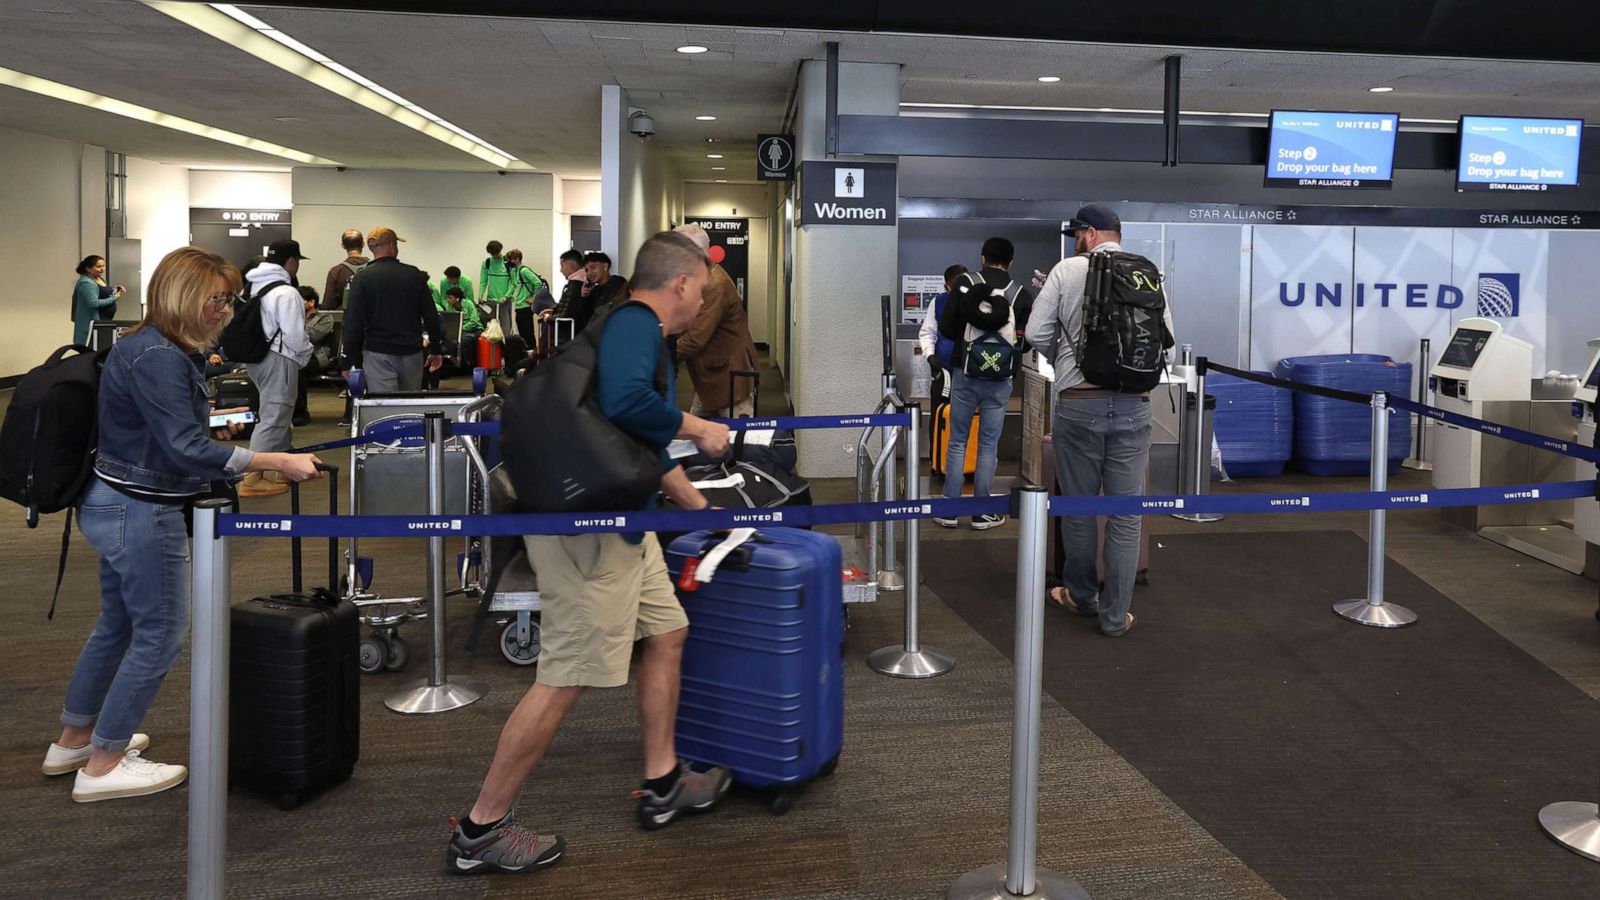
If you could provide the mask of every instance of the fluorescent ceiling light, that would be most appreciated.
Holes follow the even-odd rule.
[[[685,45],[676,48],[677,52],[690,55],[702,54],[708,51],[707,47],[696,45]]]
[[[1059,83],[1062,79],[1058,76],[1040,76],[1037,80],[1042,83]]]
[[[716,179],[715,182],[718,183],[726,183],[727,179]]]
[[[124,101],[83,90],[11,69],[0,67],[0,84],[154,125],[309,165],[336,166],[340,163],[274,143],[229,131]]]
[[[724,154],[708,154],[705,156],[709,159],[720,159],[724,158]]]
[[[983,110],[1037,112],[1108,113],[1161,116],[1165,113],[1159,109],[1065,107],[1063,106],[1034,106],[1018,105],[918,102],[900,102],[899,107],[912,109],[953,110]],[[1180,116],[1226,117],[1252,119],[1267,119],[1270,113],[1246,112],[1221,112],[1197,110],[1180,110]],[[1458,120],[1402,117],[1400,121],[1404,123],[1456,125]]]
[[[499,168],[524,170],[533,168],[502,149],[423,108],[233,5],[145,0],[146,5],[283,70]]]
[[[707,115],[695,116],[696,121],[708,122],[717,120],[717,116]]]
[[[1367,89],[1373,93],[1385,93],[1392,92],[1395,88],[1388,86],[1378,86]]]
[[[711,166],[712,171],[725,171],[727,167],[723,166]]]

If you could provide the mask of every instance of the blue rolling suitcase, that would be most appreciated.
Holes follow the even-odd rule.
[[[678,754],[694,763],[728,766],[739,784],[769,792],[769,808],[778,815],[788,811],[799,788],[811,779],[832,773],[842,747],[844,616],[841,549],[833,536],[798,529],[770,528],[726,557],[710,582],[685,591],[680,580],[687,560],[700,558],[724,539],[704,530],[684,535],[671,544],[665,556],[690,623],[683,659],[676,737]]]

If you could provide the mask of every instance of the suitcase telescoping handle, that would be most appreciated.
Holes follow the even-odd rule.
[[[297,594],[303,592],[302,557],[302,549],[301,538],[297,535],[291,538],[292,580],[292,591]],[[329,475],[329,515],[337,515],[338,497],[338,467],[318,462],[316,469]],[[328,589],[337,594],[338,570],[338,538],[329,537],[328,542]],[[290,482],[291,516],[300,516],[300,495],[298,482]]]

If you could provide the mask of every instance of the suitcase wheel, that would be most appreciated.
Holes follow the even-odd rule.
[[[770,812],[775,815],[784,815],[792,808],[795,797],[794,793],[782,792],[773,795],[767,802],[767,807]]]
[[[499,644],[502,655],[512,664],[520,666],[534,665],[537,661],[541,646],[539,621],[530,618],[525,639],[519,632],[519,619],[527,613],[519,613],[518,617],[508,622],[502,631]]]
[[[838,754],[820,769],[818,777],[824,777],[831,776],[835,771],[837,767],[839,759]]]
[[[304,796],[300,794],[290,793],[284,793],[277,796],[277,804],[280,809],[284,811],[292,811],[300,807],[304,801]]]

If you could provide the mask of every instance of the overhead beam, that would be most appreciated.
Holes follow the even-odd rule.
[[[1177,55],[1169,55],[1165,60],[1165,73],[1163,119],[1165,137],[1164,158],[1163,165],[1169,167],[1177,166],[1179,157],[1181,57]]]

